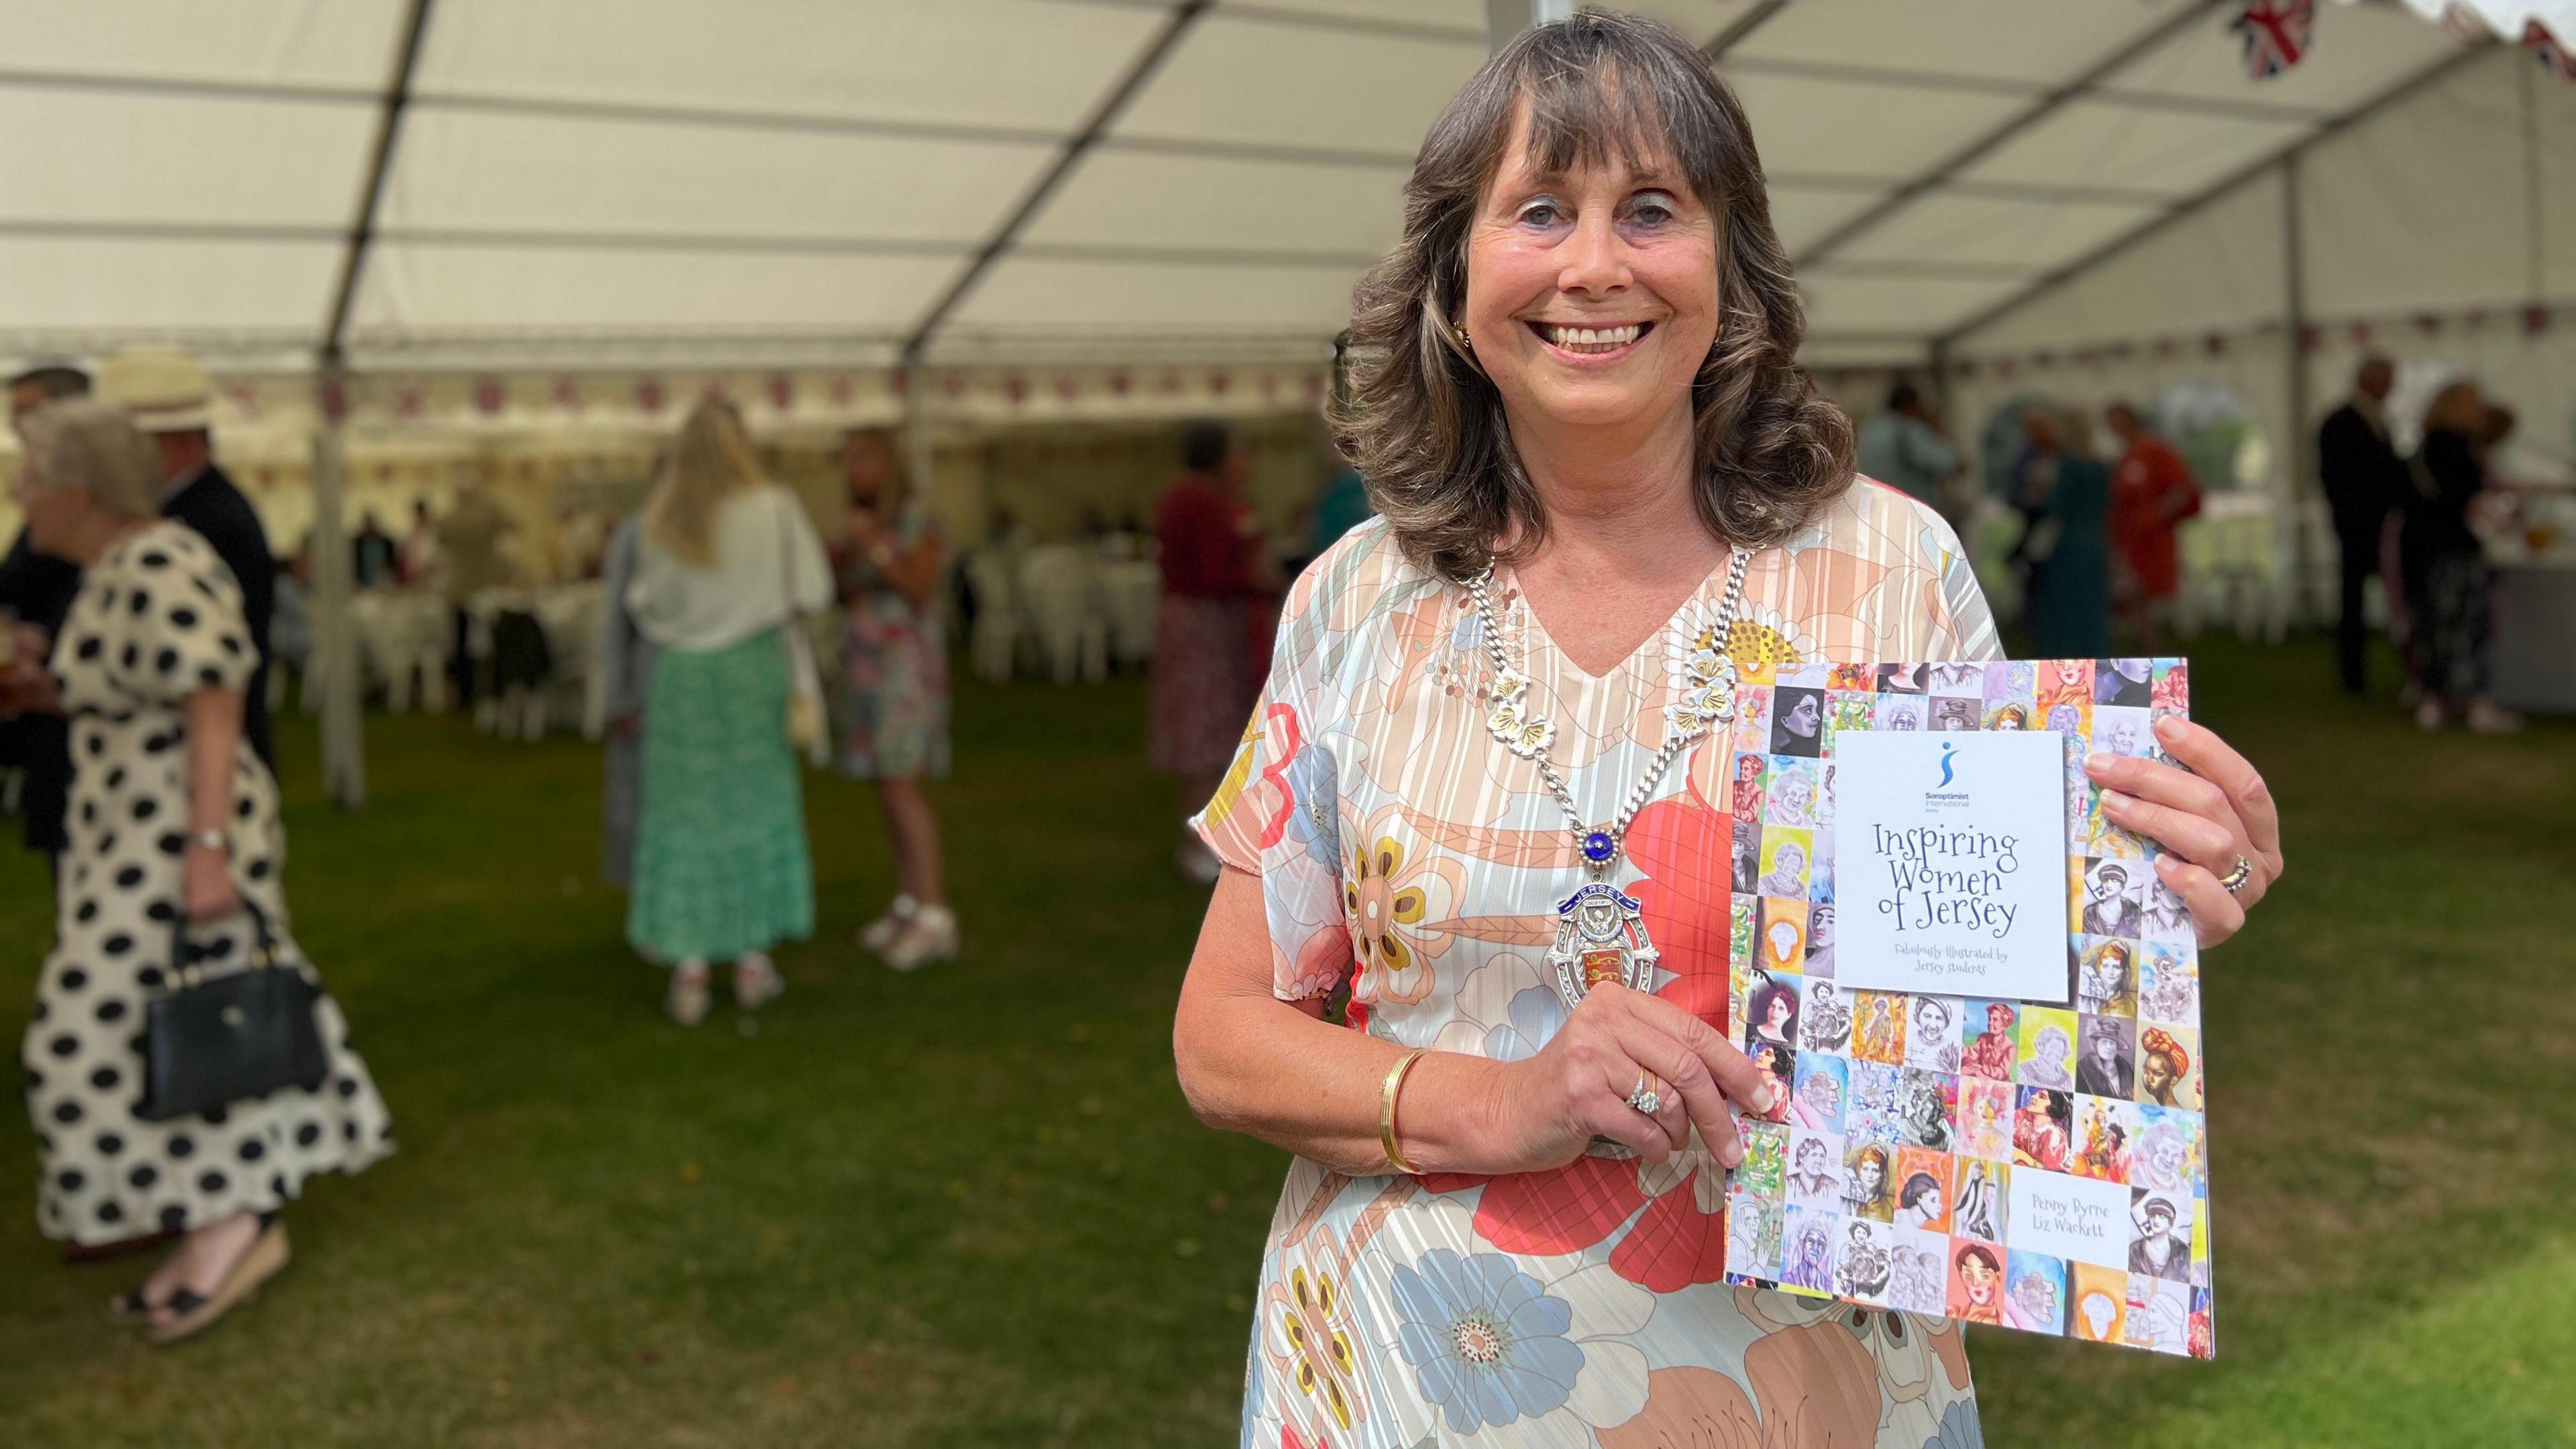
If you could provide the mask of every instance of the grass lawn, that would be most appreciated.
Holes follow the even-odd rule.
[[[345,817],[319,801],[311,731],[287,729],[291,901],[394,1110],[403,1150],[359,1179],[321,1179],[290,1217],[300,1260],[261,1299],[199,1343],[153,1351],[99,1311],[142,1265],[66,1268],[33,1228],[32,1145],[21,1113],[0,1117],[0,1445],[1231,1444],[1254,1265],[1283,1162],[1274,1150],[1198,1128],[1170,1080],[1169,1007],[1203,899],[1168,868],[1174,801],[1141,763],[1142,691],[1126,682],[1102,690],[968,689],[960,699],[959,776],[942,790],[970,955],[959,965],[901,978],[859,959],[848,936],[883,898],[888,862],[866,794],[836,779],[811,785],[824,929],[781,960],[792,989],[747,1032],[727,1008],[690,1034],[658,1015],[658,980],[621,948],[622,898],[596,883],[597,755],[576,741],[499,746],[447,720],[372,719],[370,809]],[[2576,735],[2562,724],[2503,741],[2421,738],[2385,702],[2354,706],[2329,693],[2324,645],[2265,652],[2214,641],[2198,655],[2199,712],[2267,765],[2288,821],[2294,872],[2244,936],[2208,965],[2220,1358],[2213,1366],[1980,1330],[1972,1344],[1991,1444],[2516,1445],[2576,1440]],[[17,1041],[50,923],[41,863],[0,852],[0,1036]]]

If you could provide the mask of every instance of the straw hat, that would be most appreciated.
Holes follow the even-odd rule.
[[[148,433],[184,432],[209,428],[212,422],[211,385],[200,363],[185,353],[166,349],[132,349],[108,358],[99,370],[98,391],[105,401],[125,411],[138,430]]]

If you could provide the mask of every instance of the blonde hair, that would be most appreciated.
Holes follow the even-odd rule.
[[[709,398],[694,407],[683,423],[662,478],[646,508],[645,525],[650,535],[673,555],[703,569],[715,564],[715,520],[722,503],[734,492],[760,485],[764,478],[740,413],[728,402]]]
[[[87,494],[99,508],[125,521],[148,519],[160,512],[161,467],[156,449],[119,409],[90,398],[58,399],[20,418],[16,426],[25,446],[26,464],[41,487],[49,491],[76,489]]]

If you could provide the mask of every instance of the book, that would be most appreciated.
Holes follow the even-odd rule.
[[[2155,844],[2108,822],[2083,764],[2092,751],[2159,758],[2155,721],[2188,714],[2188,663],[2170,658],[1798,666],[1739,689],[1738,746],[1733,765],[1730,1023],[1757,1067],[1789,1089],[1768,1120],[1746,1117],[1747,1158],[1729,1177],[1727,1282],[2207,1359],[2215,1350],[2197,941],[2188,910],[2154,872]]]

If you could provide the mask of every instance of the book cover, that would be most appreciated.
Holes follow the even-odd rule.
[[[2208,1359],[2215,1351],[2197,945],[2190,913],[2153,873],[2154,844],[2108,823],[2082,764],[2091,751],[2156,756],[2155,719],[2188,713],[2188,668],[2180,658],[1804,666],[1744,684],[1732,778],[1731,1015],[1741,1046],[1789,1092],[1770,1120],[1746,1120],[1748,1155],[1729,1180],[1728,1282]],[[2025,739],[1934,739],[1994,733]]]

